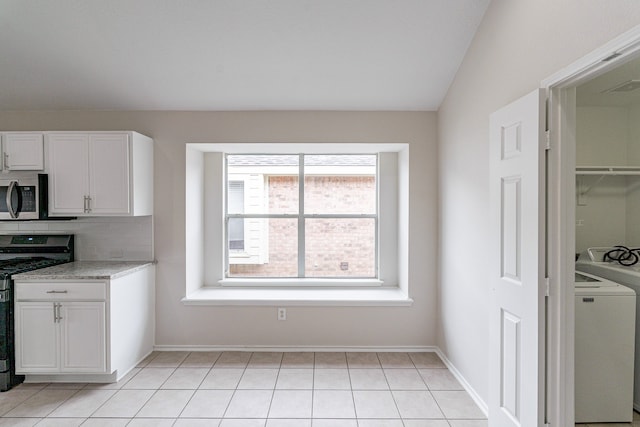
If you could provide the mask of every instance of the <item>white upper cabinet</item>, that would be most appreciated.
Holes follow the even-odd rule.
[[[2,168],[6,171],[14,171],[25,170],[40,171],[44,170],[44,138],[43,133],[29,132],[18,132],[14,133],[6,133],[2,135]]]
[[[126,213],[130,212],[130,161],[128,135],[124,134],[95,134],[89,136],[89,170],[90,174],[89,185],[89,193],[90,197],[89,204],[90,213],[97,215],[106,215]]]
[[[49,215],[54,216],[134,216],[151,215],[153,211],[153,141],[149,138],[134,132],[72,132],[68,133],[48,133],[47,138],[49,157]]]
[[[49,160],[49,190],[50,194],[49,207],[49,214],[84,214],[87,206],[87,197],[89,193],[88,144],[89,138],[88,134],[53,134],[48,136]]]

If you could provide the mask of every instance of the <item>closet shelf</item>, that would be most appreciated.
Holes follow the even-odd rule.
[[[609,175],[640,175],[640,166],[576,166],[576,175],[602,175],[600,176]]]
[[[578,197],[578,204],[585,204],[580,202],[592,189],[601,183],[606,176],[632,176],[636,175],[640,176],[640,166],[576,166],[576,176],[599,176],[590,186],[586,186],[579,178],[577,183],[578,187],[577,191]]]

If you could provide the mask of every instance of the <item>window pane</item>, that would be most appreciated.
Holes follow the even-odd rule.
[[[244,213],[244,181],[230,180],[228,182],[228,213],[235,214],[239,214]]]
[[[244,223],[244,249],[241,253],[231,247],[232,241],[228,241],[229,261],[228,277],[297,277],[298,273],[298,242],[297,219],[259,219],[241,218]]]
[[[371,278],[375,277],[375,220],[371,218],[355,219],[332,218],[314,219],[305,219],[305,277],[362,277]]]
[[[230,218],[228,224],[229,248],[230,251],[237,251],[239,250],[244,251],[244,218]]]
[[[268,213],[273,214],[297,214],[299,209],[299,199],[298,176],[284,175],[270,175],[267,182],[268,188]]]
[[[377,157],[373,155],[306,155],[304,158],[305,214],[376,214],[376,165]]]
[[[299,160],[299,155],[237,155],[227,155],[227,169],[228,195],[232,194],[231,184],[238,181],[243,182],[244,199],[242,209],[233,211],[230,199],[227,213],[267,214],[298,214],[299,192],[298,186]]]

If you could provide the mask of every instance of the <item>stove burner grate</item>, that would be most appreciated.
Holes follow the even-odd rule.
[[[44,268],[68,262],[69,261],[58,259],[54,259],[42,257],[32,257],[30,258],[14,258],[0,261],[0,278],[4,279],[8,278],[13,274]]]

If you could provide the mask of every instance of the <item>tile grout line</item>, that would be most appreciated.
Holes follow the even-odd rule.
[[[442,414],[448,425],[449,424],[450,425],[449,421],[447,417],[442,408],[436,399],[431,390],[426,381],[423,380],[423,381],[427,387],[427,391],[431,397]],[[409,356],[417,371],[421,378],[422,378],[416,365],[415,366],[415,362],[411,356],[410,354]]]
[[[346,352],[344,353],[345,357],[345,361],[347,368],[347,374],[349,381],[349,390],[351,394],[354,412],[355,417],[356,425],[359,426],[358,412],[357,411],[353,389],[353,387],[351,379],[349,366],[348,361],[347,354]]]
[[[201,386],[205,379],[213,369],[217,360],[219,359],[222,353],[223,352],[219,352],[218,356],[212,362],[212,363],[207,372],[203,377],[199,383],[191,396],[176,418],[176,419],[172,425],[172,426],[176,424],[178,419],[180,419],[180,418],[184,411],[191,401],[195,395],[198,390],[199,392]],[[185,362],[188,358],[193,352],[190,352],[185,359]],[[184,360],[181,365],[184,364]]]
[[[388,387],[395,406],[398,414],[398,416],[403,426],[405,426],[404,419],[401,414],[394,394],[388,379],[386,371],[383,367],[382,369],[382,362],[381,365],[382,372]]]
[[[77,394],[81,389],[76,389],[74,393],[73,393],[55,407],[50,411],[46,413],[43,417],[33,417],[36,418],[41,418],[40,422],[41,420],[46,418],[65,402]],[[34,397],[38,394],[46,390],[51,384],[50,382],[50,384],[46,386],[42,389],[29,398],[30,399]],[[26,402],[26,400],[14,408],[15,409],[20,406]],[[30,417],[19,417],[22,418],[32,418]],[[55,390],[55,388],[53,389],[49,389],[51,390]],[[70,389],[65,389],[68,390]]]
[[[118,393],[123,390],[123,387],[136,377],[139,374],[143,371],[144,367],[140,367],[138,372],[137,372],[117,389],[115,389],[115,393],[108,399],[99,406],[85,419],[81,425],[86,423],[92,416],[108,402]],[[148,362],[143,366],[147,366],[149,362]],[[152,358],[153,361],[153,359],[158,356],[157,355]],[[136,365],[136,369],[138,366],[140,365]]]
[[[226,417],[227,412],[235,396],[241,381],[247,369],[250,360],[253,355],[253,352],[251,352],[249,358],[244,366],[242,374],[241,374],[237,384],[236,384],[235,388],[227,405],[226,406],[225,410],[222,415],[221,420],[219,424],[222,424],[222,419],[223,421]]]
[[[313,427],[314,404],[315,394],[315,351],[311,354],[313,355],[312,360],[312,370],[311,399],[311,416],[310,414],[311,420],[311,427]]]
[[[280,361],[278,365],[278,372],[276,376],[276,379],[273,385],[273,389],[271,395],[271,397],[265,418],[264,426],[262,427],[266,427],[269,417],[271,408],[275,394],[277,384],[282,364],[282,360],[285,354],[281,354]]]
[[[140,412],[162,388],[162,385],[164,385],[177,369],[180,364],[185,360],[187,356],[180,361],[175,367],[165,366],[158,366],[156,367],[152,366],[148,366],[159,356],[155,356],[136,376],[139,374],[146,368],[152,369],[157,368],[173,368],[172,372],[168,375],[166,379],[157,387],[155,389],[149,398],[143,403],[130,420],[128,424],[135,419]],[[134,379],[132,378],[130,381]],[[93,412],[95,413],[97,410]]]
[[[199,390],[199,387],[202,383],[212,368],[209,368],[209,369],[200,382],[196,388],[192,390],[192,393],[186,403],[177,415],[176,420],[180,418],[182,414],[193,398],[198,390]]]
[[[395,405],[398,412],[398,415],[403,427],[405,426],[404,420],[401,415],[394,395],[391,389],[391,385],[390,385],[384,369],[380,360],[379,354],[376,351],[376,356],[380,365],[380,368],[384,377]]]

